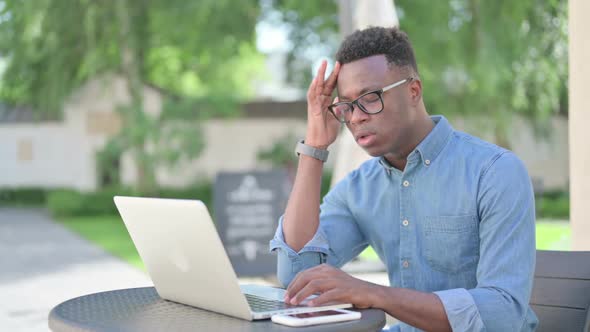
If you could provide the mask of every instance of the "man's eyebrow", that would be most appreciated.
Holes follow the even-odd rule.
[[[357,97],[369,92],[380,90],[380,88],[370,87],[365,87],[358,92]],[[350,100],[354,99],[347,96],[345,96],[338,94],[339,99],[344,100]]]

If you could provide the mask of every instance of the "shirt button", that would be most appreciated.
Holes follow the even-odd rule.
[[[408,226],[409,225],[409,221],[407,220],[403,220],[402,223],[403,226]]]
[[[403,182],[403,186],[405,187],[408,187],[410,185],[409,180],[408,182],[407,180]]]
[[[425,164],[428,165],[430,165],[430,160],[426,159],[428,160],[425,160]]]
[[[409,266],[409,262],[406,260],[405,259],[402,263],[402,265],[404,268],[408,268]]]

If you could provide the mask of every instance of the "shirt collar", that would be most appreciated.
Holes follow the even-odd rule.
[[[437,157],[448,142],[454,130],[446,118],[441,115],[430,116],[435,124],[434,128],[432,130],[415,149],[410,155],[415,154],[416,150],[422,158],[422,161],[427,164],[434,162]]]
[[[418,145],[408,156],[408,162],[411,162],[421,158],[423,163],[427,165],[427,166],[434,162],[437,157],[448,142],[454,130],[446,118],[441,115],[430,116],[435,125],[431,131]],[[386,159],[382,156],[379,161],[382,166],[387,170],[391,170],[393,168]]]

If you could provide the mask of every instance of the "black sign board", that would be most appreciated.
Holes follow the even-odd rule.
[[[291,185],[286,171],[278,170],[241,173],[218,173],[214,188],[214,202],[216,225],[222,241],[238,276],[263,276],[276,273],[276,256],[269,253],[269,242],[272,238],[278,224],[278,219],[284,212]]]

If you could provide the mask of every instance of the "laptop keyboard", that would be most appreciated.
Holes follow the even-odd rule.
[[[250,306],[252,311],[257,312],[262,312],[280,310],[295,308],[302,307],[306,307],[299,305],[291,305],[281,301],[271,300],[250,294],[244,294]]]

